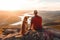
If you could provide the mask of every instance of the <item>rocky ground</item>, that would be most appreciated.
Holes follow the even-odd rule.
[[[55,36],[49,32],[46,31],[42,32],[33,31],[29,30],[24,36],[19,36],[18,35],[21,35],[17,33],[13,34],[9,34],[6,36],[2,38],[0,38],[0,40],[60,40],[60,38]],[[17,36],[18,36],[19,37],[15,37]],[[57,35],[56,33],[55,35]]]

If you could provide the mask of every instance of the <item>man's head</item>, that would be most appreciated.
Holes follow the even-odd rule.
[[[38,11],[36,10],[34,10],[34,15],[37,15],[38,13]]]

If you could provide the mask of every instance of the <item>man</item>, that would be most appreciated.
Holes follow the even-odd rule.
[[[39,15],[38,17],[38,14],[37,10],[34,10],[34,17],[32,17],[31,22],[30,30],[31,29],[33,29],[39,32],[43,31],[42,30],[42,19]]]

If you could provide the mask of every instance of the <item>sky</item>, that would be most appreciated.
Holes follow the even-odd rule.
[[[42,10],[60,10],[60,0],[0,0],[0,10],[6,10],[10,11],[21,10],[35,10],[33,9]]]

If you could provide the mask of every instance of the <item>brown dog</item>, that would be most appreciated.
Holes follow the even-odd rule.
[[[24,35],[28,29],[28,21],[27,21],[29,17],[27,16],[25,16],[23,20],[22,27],[21,34]]]

